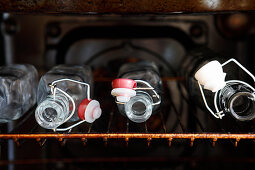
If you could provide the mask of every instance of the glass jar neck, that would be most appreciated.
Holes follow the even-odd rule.
[[[218,101],[221,108],[224,112],[228,112],[229,113],[235,118],[238,120],[243,121],[251,120],[255,118],[255,104],[254,102],[255,98],[253,90],[248,86],[244,84],[238,83],[229,83],[220,91]]]
[[[47,129],[52,129],[56,128],[62,124],[63,124],[66,119],[69,115],[69,102],[68,98],[65,95],[58,93],[54,96],[52,95],[48,95],[46,99],[37,106],[36,113],[36,119],[40,126]]]
[[[139,123],[145,122],[151,116],[153,108],[153,101],[150,95],[147,93],[143,91],[137,91],[136,96],[133,97],[125,104],[124,109],[126,114],[128,118],[134,122]]]

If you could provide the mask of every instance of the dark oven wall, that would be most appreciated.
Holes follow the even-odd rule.
[[[253,58],[249,51],[249,47],[247,42],[252,41],[252,35],[254,30],[252,30],[252,14],[233,14],[211,15],[176,15],[164,17],[150,16],[139,16],[135,17],[129,16],[72,16],[12,15],[4,14],[2,28],[4,35],[4,40],[7,47],[5,54],[10,62],[14,61],[19,63],[24,62],[33,64],[39,67],[49,68],[56,64],[64,63],[73,64],[91,62],[95,67],[100,65],[100,57],[96,59],[90,59],[96,55],[100,55],[106,60],[110,60],[121,57],[123,58],[132,56],[138,58],[142,57],[156,59],[152,55],[141,50],[133,48],[132,46],[144,48],[148,49],[161,55],[173,65],[177,65],[185,54],[186,50],[192,46],[192,43],[204,45],[223,55],[231,57],[237,57],[243,62],[248,57],[243,57],[244,55]],[[109,50],[103,54],[98,54],[108,48]],[[113,48],[112,52],[109,48]]]

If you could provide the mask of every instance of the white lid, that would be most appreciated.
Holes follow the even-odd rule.
[[[124,96],[117,96],[116,99],[117,97],[117,101],[121,102],[125,102],[124,103],[129,101],[130,99],[130,97]]]
[[[224,73],[221,64],[217,61],[215,60],[208,63],[201,68],[195,73],[195,77],[198,82],[205,87],[203,88],[213,91],[211,92],[215,92],[221,89],[226,85],[225,81],[226,73]]]
[[[131,97],[135,96],[136,95],[136,91],[132,89],[124,88],[114,88],[111,92],[112,95],[115,96],[116,96],[117,101],[125,103],[129,101]]]
[[[93,101],[90,101],[86,108],[85,113],[85,121],[89,123],[92,123],[93,122],[101,116],[102,110],[101,110],[99,102],[95,100],[91,100]]]

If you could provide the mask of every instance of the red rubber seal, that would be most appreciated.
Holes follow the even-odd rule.
[[[119,78],[120,79],[116,79],[112,81],[112,87],[113,89],[118,88],[125,88],[132,89],[136,87],[137,87],[137,85],[136,81],[135,81],[131,79]]]
[[[86,98],[87,99],[83,99],[80,104],[78,108],[78,116],[81,120],[85,120],[85,111],[87,107],[87,105],[92,101],[90,98],[90,100]]]

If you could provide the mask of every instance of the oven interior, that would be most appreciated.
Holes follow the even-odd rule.
[[[254,41],[255,37],[254,16],[253,12],[241,13],[234,13],[199,14],[155,15],[123,15],[41,15],[23,15],[4,13],[1,17],[1,29],[0,40],[1,64],[22,63],[34,64],[41,76],[54,66],[61,64],[83,64],[91,66],[93,71],[94,85],[93,96],[100,101],[103,112],[101,118],[91,124],[85,123],[77,127],[73,128],[71,132],[63,132],[64,136],[42,128],[36,123],[34,116],[36,105],[20,119],[7,124],[0,124],[0,130],[2,135],[17,134],[8,139],[0,138],[0,166],[4,169],[112,169],[212,169],[220,168],[229,169],[254,169],[254,139],[246,139],[246,135],[253,134],[255,127],[254,121],[242,122],[230,118],[222,119],[216,119],[208,112],[196,106],[186,87],[184,77],[175,72],[182,71],[178,66],[183,62],[189,50],[195,46],[205,46],[222,56],[236,59],[254,74]],[[130,62],[146,60],[155,62],[159,67],[164,89],[160,111],[145,122],[137,124],[120,114],[116,106],[114,99],[110,94],[111,88],[111,82],[117,75],[121,65]],[[39,134],[54,135],[50,137],[35,136]],[[23,133],[31,137],[25,138],[20,137]],[[204,134],[202,138],[191,134]],[[162,133],[170,135],[161,138]],[[124,134],[120,137],[113,136],[117,134]],[[226,138],[220,136],[228,133]],[[244,135],[240,137],[231,134]],[[84,137],[83,133],[89,135]],[[74,136],[70,138],[66,135]],[[94,137],[89,136],[91,133]]]

